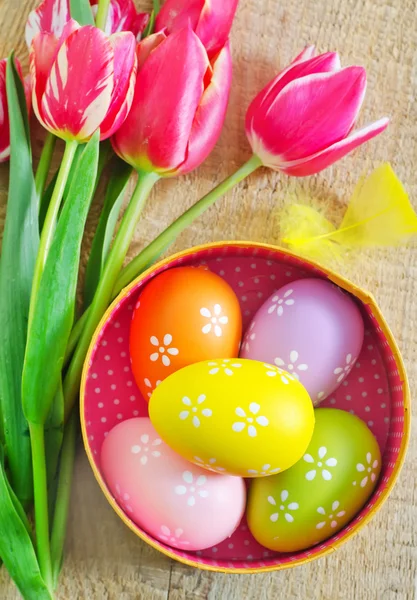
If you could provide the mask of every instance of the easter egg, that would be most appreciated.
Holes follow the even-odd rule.
[[[204,268],[186,267],[178,267],[159,274],[149,283],[141,294],[133,315],[130,333],[130,349],[132,369],[137,384],[145,400],[150,397],[154,388],[170,374],[190,364],[212,358],[226,358],[238,355],[242,330],[242,319],[238,300],[232,288],[219,276]]]
[[[245,358],[268,362],[288,371],[304,385],[315,405],[324,399],[336,389],[351,371],[361,350],[364,336],[364,323],[359,309],[351,297],[329,281],[318,279],[303,279],[289,284],[274,292],[256,313],[245,335],[240,355]]]
[[[214,471],[245,477],[262,477],[288,469],[303,455],[310,441],[314,426],[314,412],[312,403],[305,389],[293,376],[274,366],[255,361],[239,359],[224,359],[194,364],[172,374],[155,389],[149,402],[149,413],[153,424],[163,440],[186,459]]]
[[[245,509],[246,491],[243,479],[209,472],[186,461],[167,446],[157,434],[148,418],[134,418],[122,422],[111,430],[103,443],[101,454],[102,471],[109,489],[128,517],[147,532],[165,544],[186,550],[200,550],[217,544],[229,537],[239,525]]]
[[[332,536],[344,527],[366,503],[375,488],[381,467],[381,456],[379,447],[375,438],[364,422],[352,414],[336,409],[318,408],[315,412],[316,420],[314,434],[307,450],[302,459],[284,473],[252,482],[249,493],[247,516],[249,528],[256,540],[267,548],[278,552],[291,552],[306,549]]]

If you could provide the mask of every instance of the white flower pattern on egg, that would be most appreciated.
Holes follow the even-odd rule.
[[[283,358],[278,357],[274,359],[275,364],[279,367],[290,373],[295,379],[299,380],[300,378],[299,374],[296,372],[297,370],[302,372],[308,370],[308,365],[304,363],[298,363],[299,359],[299,353],[295,350],[291,350],[288,363],[282,359]]]
[[[175,494],[187,497],[187,505],[191,507],[195,505],[199,497],[203,499],[209,497],[209,492],[204,487],[207,481],[207,477],[203,475],[194,476],[191,471],[184,471],[182,475],[182,479],[186,485],[182,484],[175,486]]]
[[[324,480],[328,481],[332,479],[332,474],[327,468],[334,468],[337,464],[337,459],[332,457],[328,458],[324,460],[326,456],[328,451],[326,447],[323,446],[318,449],[318,457],[317,461],[308,453],[304,455],[303,460],[308,463],[315,467],[310,470],[306,473],[305,477],[309,482],[315,479],[317,472],[321,473]]]
[[[338,524],[337,520],[343,517],[347,512],[343,510],[338,511],[340,505],[339,501],[333,501],[331,508],[331,513],[327,516],[325,510],[322,506],[317,508],[317,512],[321,515],[327,519],[319,522],[316,526],[316,529],[320,529],[324,527],[329,520],[331,528],[335,528]]]
[[[204,318],[209,319],[209,322],[205,324],[202,328],[202,333],[207,334],[213,331],[216,337],[221,337],[223,332],[222,327],[220,326],[228,324],[228,318],[226,315],[222,315],[222,309],[220,304],[215,304],[214,307],[213,312],[208,309],[209,308],[204,307],[200,309],[200,313]]]
[[[297,379],[296,378],[287,372],[280,368],[276,366],[265,363],[264,362],[264,366],[267,370],[266,369],[266,374],[267,376],[272,377],[280,376],[281,382],[285,384],[286,385],[288,385],[290,381],[294,381]]]
[[[282,298],[278,293],[272,299],[272,304],[268,310],[268,314],[272,314],[276,311],[279,318],[284,314],[284,306],[291,306],[295,304],[295,300],[289,297],[293,294],[293,289],[288,289],[284,294]]]
[[[250,437],[257,437],[257,429],[256,425],[263,427],[269,426],[269,420],[264,416],[257,416],[261,406],[257,403],[253,402],[249,406],[249,415],[240,407],[235,408],[235,414],[242,419],[245,420],[234,422],[232,426],[232,430],[236,432],[242,432],[248,424],[247,432]]]
[[[201,422],[200,420],[200,416],[203,416],[207,418],[212,416],[212,410],[206,407],[204,408],[200,406],[206,401],[206,397],[203,393],[197,397],[197,402],[195,405],[187,395],[182,398],[182,402],[188,409],[180,412],[179,417],[181,420],[185,420],[190,416],[192,416],[192,423],[196,428],[200,427]]]
[[[196,460],[200,466],[214,472],[224,472],[225,468],[221,467],[216,464],[217,463],[217,459],[213,458],[208,459],[208,461],[205,461],[199,457],[195,456],[194,455],[194,460]]]
[[[179,528],[175,529],[173,532],[165,525],[161,525],[161,534],[158,534],[159,539],[165,542],[171,546],[177,547],[184,546],[188,546],[189,542],[185,540],[180,539],[184,532],[183,529]]]
[[[147,395],[149,399],[152,395],[152,393],[161,382],[161,380],[157,380],[154,387],[151,382],[148,378],[145,378],[144,381],[145,386],[151,390],[148,393],[147,391]]]
[[[233,368],[234,369],[241,368],[242,364],[238,362],[231,362],[231,359],[223,359],[223,362],[213,361],[209,362],[208,365],[210,367],[209,374],[214,375],[222,371],[228,376],[232,376],[234,372]]]
[[[164,366],[170,366],[171,362],[170,356],[176,356],[179,354],[179,350],[175,347],[171,346],[173,339],[171,334],[165,334],[163,340],[163,344],[160,343],[159,339],[155,336],[151,336],[150,343],[158,349],[150,355],[150,360],[155,363],[160,358]]]
[[[131,453],[136,455],[140,455],[140,465],[146,465],[150,457],[157,458],[161,457],[161,452],[157,448],[162,444],[162,440],[160,438],[156,438],[151,441],[149,434],[143,434],[140,438],[140,444],[134,444],[131,448]]]
[[[346,364],[342,367],[338,367],[334,369],[333,373],[338,376],[337,377],[337,382],[340,383],[349,373],[354,363],[353,358],[351,353],[346,354],[345,362]]]
[[[280,468],[271,468],[271,464],[266,464],[262,466],[261,470],[248,469],[247,473],[251,475],[260,476],[265,476],[272,475],[277,473],[282,469]]]
[[[250,350],[250,342],[255,340],[256,336],[256,334],[253,330],[255,326],[255,321],[252,321],[252,322],[245,337],[245,342],[244,347],[247,352]]]
[[[291,502],[287,504],[287,501],[289,497],[289,493],[288,490],[282,490],[280,496],[280,503],[278,504],[276,500],[272,495],[268,496],[267,500],[269,504],[273,506],[275,510],[270,516],[270,520],[273,522],[277,522],[281,513],[288,523],[292,523],[294,520],[294,516],[290,513],[299,509],[299,504],[296,502]]]
[[[366,455],[366,464],[358,463],[356,466],[356,470],[360,473],[364,474],[364,476],[360,482],[360,487],[365,487],[369,480],[375,483],[376,477],[376,472],[375,472],[379,465],[379,461],[376,459],[372,460],[372,456],[369,451]],[[357,485],[357,481],[353,481],[353,485]]]

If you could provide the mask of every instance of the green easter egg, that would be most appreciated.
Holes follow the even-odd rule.
[[[285,472],[272,476],[253,480],[250,487],[247,514],[249,529],[257,541],[270,550],[282,552],[292,552],[306,549],[330,537],[340,530],[353,518],[369,499],[376,485],[381,470],[381,454],[376,439],[363,421],[350,413],[337,409],[321,408],[315,410],[315,427],[312,439],[303,458]]]

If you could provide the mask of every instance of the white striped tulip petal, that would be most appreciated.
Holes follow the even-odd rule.
[[[135,39],[132,33],[126,32],[109,37],[102,31],[92,26],[79,27],[76,22],[70,20],[64,28],[64,33],[60,40],[49,34],[40,34],[34,39],[31,50],[31,71],[33,82],[33,98],[34,110],[44,127],[64,140],[88,141],[97,129],[103,127],[101,139],[108,137],[120,126],[126,117],[131,104],[136,75]]]

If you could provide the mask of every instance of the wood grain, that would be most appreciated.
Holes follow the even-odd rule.
[[[189,176],[161,182],[149,203],[131,249],[132,256],[185,209],[250,156],[243,129],[245,111],[252,96],[306,44],[315,43],[320,51],[339,49],[345,64],[363,64],[368,70],[368,92],[360,120],[361,124],[388,114],[393,119],[387,133],[318,176],[303,180],[289,179],[273,172],[261,171],[227,195],[180,236],[172,251],[208,241],[227,239],[246,239],[274,243],[279,241],[279,211],[286,203],[307,195],[327,208],[330,216],[338,220],[359,176],[383,160],[391,162],[417,208],[417,101],[417,5],[415,0],[248,0],[242,0],[232,34],[235,69],[233,91],[224,131],[217,147],[205,164]],[[249,599],[318,600],[417,600],[417,419],[413,417],[412,438],[405,466],[388,503],[362,532],[333,555],[298,569],[264,575],[236,576],[200,572],[170,561],[141,542],[126,528],[110,508],[94,480],[82,448],[78,451],[65,563],[58,599],[125,600],[238,600]],[[344,274],[374,293],[400,345],[407,365],[413,396],[417,396],[417,247],[402,250],[375,251],[346,265]],[[37,0],[0,0],[0,56],[6,55],[14,46],[20,59],[27,65],[23,33],[26,16]],[[15,600],[18,596],[3,569],[0,573],[0,597],[4,600]],[[7,184],[7,167],[0,167],[0,220],[4,218]],[[89,220],[86,251],[92,236],[100,207],[94,206]],[[42,132],[38,126],[34,146],[35,154],[39,154]]]

